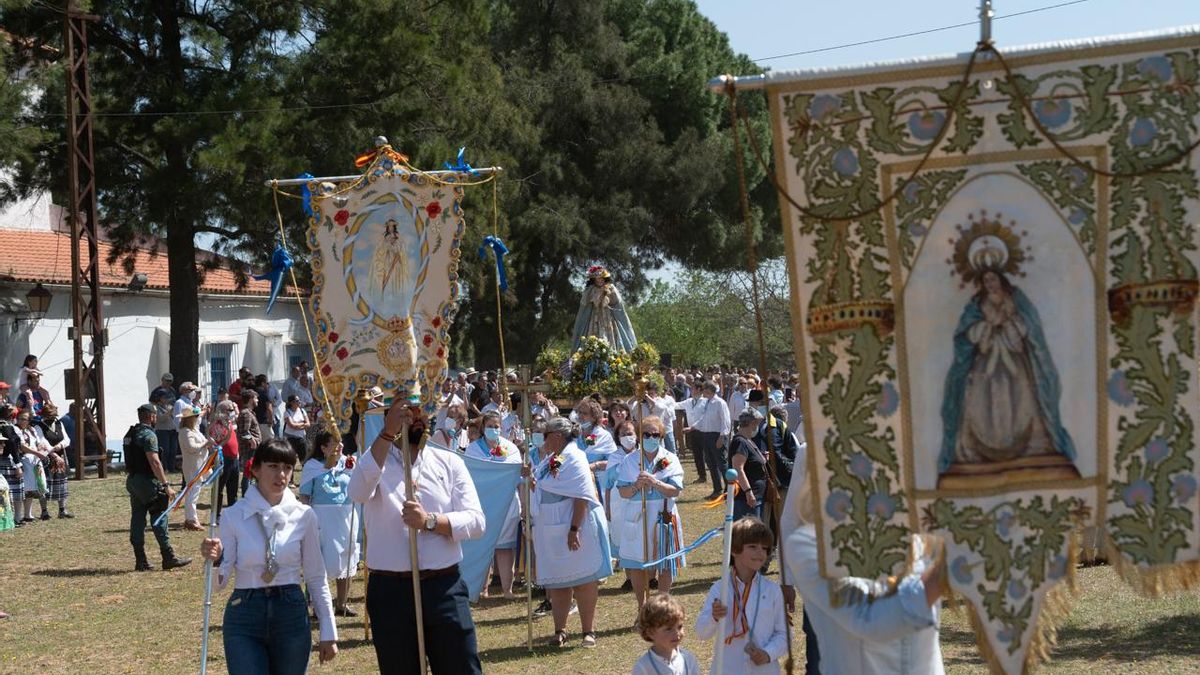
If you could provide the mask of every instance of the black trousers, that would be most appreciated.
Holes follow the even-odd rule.
[[[695,463],[698,479],[702,481],[706,480],[707,475],[704,456],[699,439],[701,434],[696,431],[690,431],[687,435],[687,445]]]
[[[458,573],[422,580],[421,588],[425,646],[430,672],[436,675],[483,675],[479,658],[475,628],[469,606],[467,586]],[[419,664],[412,581],[408,578],[370,574],[366,601],[380,673],[384,675],[424,675]]]
[[[225,458],[221,476],[217,479],[222,487],[218,491],[217,504],[211,506],[217,509],[218,517],[222,509],[220,492],[224,491],[226,495],[225,506],[231,506],[238,501],[238,489],[243,467],[239,458]]]
[[[713,493],[724,492],[724,475],[726,467],[726,461],[725,452],[717,447],[720,436],[720,432],[696,432],[697,443],[695,451],[700,453],[704,460],[713,486]]]

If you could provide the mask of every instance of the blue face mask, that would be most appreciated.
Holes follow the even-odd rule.
[[[765,406],[756,406],[756,410],[762,415],[764,419],[767,417],[768,412],[768,408]]]
[[[500,429],[492,427],[484,427],[484,435],[487,440],[492,442],[498,441],[500,437]]]
[[[590,431],[593,427],[594,423],[590,421],[585,422],[581,422],[580,425],[582,431],[586,432]]]
[[[644,437],[642,443],[644,451],[649,452],[657,452],[660,446],[660,439],[653,437]]]
[[[539,432],[532,433],[531,445],[534,447],[539,448],[543,446],[544,442],[544,433]]]

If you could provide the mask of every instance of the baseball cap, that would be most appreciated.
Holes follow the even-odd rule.
[[[173,373],[167,372],[162,374],[161,381],[168,381],[173,382],[174,378]]]
[[[139,412],[148,413],[157,413],[157,408],[153,404],[147,403],[139,406],[138,409]]]

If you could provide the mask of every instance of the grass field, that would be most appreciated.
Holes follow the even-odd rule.
[[[203,568],[199,563],[171,572],[135,573],[127,539],[128,503],[122,474],[112,478],[71,483],[71,505],[78,518],[37,523],[0,535],[0,606],[13,616],[0,622],[0,673],[189,673],[198,668],[203,596]],[[1193,593],[1156,601],[1137,599],[1107,566],[1078,570],[1080,595],[1071,618],[1059,631],[1059,645],[1045,671],[1068,673],[1141,673],[1157,675],[1200,672],[1200,595]],[[572,647],[563,651],[546,645],[554,630],[549,617],[534,621],[535,653],[526,651],[525,603],[485,600],[474,611],[482,660],[486,673],[626,673],[646,645],[631,629],[635,603],[632,594],[619,592],[620,578],[612,578],[602,589],[597,625],[600,646],[593,650],[580,649],[578,617],[571,617]],[[369,673],[376,670],[372,646],[364,640],[362,618],[339,618],[341,654],[331,665],[318,667],[312,658],[313,672]],[[949,673],[986,673],[964,616],[947,612],[942,629],[944,658]],[[675,589],[692,619],[719,570],[719,540],[694,554]],[[681,503],[688,538],[718,524],[722,513],[700,509],[697,501],[709,491],[703,486],[689,486]],[[210,671],[225,672],[219,625],[227,591],[214,597]],[[172,541],[180,554],[195,557],[202,534],[180,531],[181,514],[173,517]],[[712,646],[688,636],[684,643],[707,664]],[[363,613],[361,577],[352,590],[352,605]],[[797,671],[803,673],[803,639],[794,639]],[[148,531],[148,549],[155,549]]]

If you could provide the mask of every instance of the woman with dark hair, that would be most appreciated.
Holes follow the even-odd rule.
[[[311,647],[306,598],[299,585],[302,578],[307,585],[320,626],[319,659],[323,663],[337,656],[337,634],[321,548],[318,518],[311,508],[299,502],[288,488],[298,456],[289,443],[274,439],[257,448],[253,472],[256,481],[244,498],[223,512],[218,538],[206,538],[201,544],[201,555],[219,566],[218,584],[223,588],[233,576],[237,578],[224,613],[223,638],[227,665],[230,675],[270,673],[303,673],[307,670]]]
[[[555,644],[560,647],[567,646],[566,624],[573,597],[577,602],[583,634],[583,647],[596,647],[594,624],[599,582],[613,573],[607,524],[586,455],[574,442],[581,432],[580,426],[566,418],[556,417],[547,422],[542,450],[542,460],[533,471],[534,547],[537,562],[537,583],[548,590],[554,620]]]
[[[614,435],[617,428],[622,423],[631,419],[631,409],[625,402],[618,400],[613,400],[608,407],[608,422],[607,429]]]
[[[347,604],[350,581],[357,569],[359,557],[356,523],[361,522],[355,507],[349,496],[349,484],[354,463],[352,457],[345,456],[338,436],[326,429],[316,433],[302,470],[299,497],[300,502],[311,506],[318,519],[322,554],[327,576],[336,579],[335,613],[345,616],[358,616]]]

